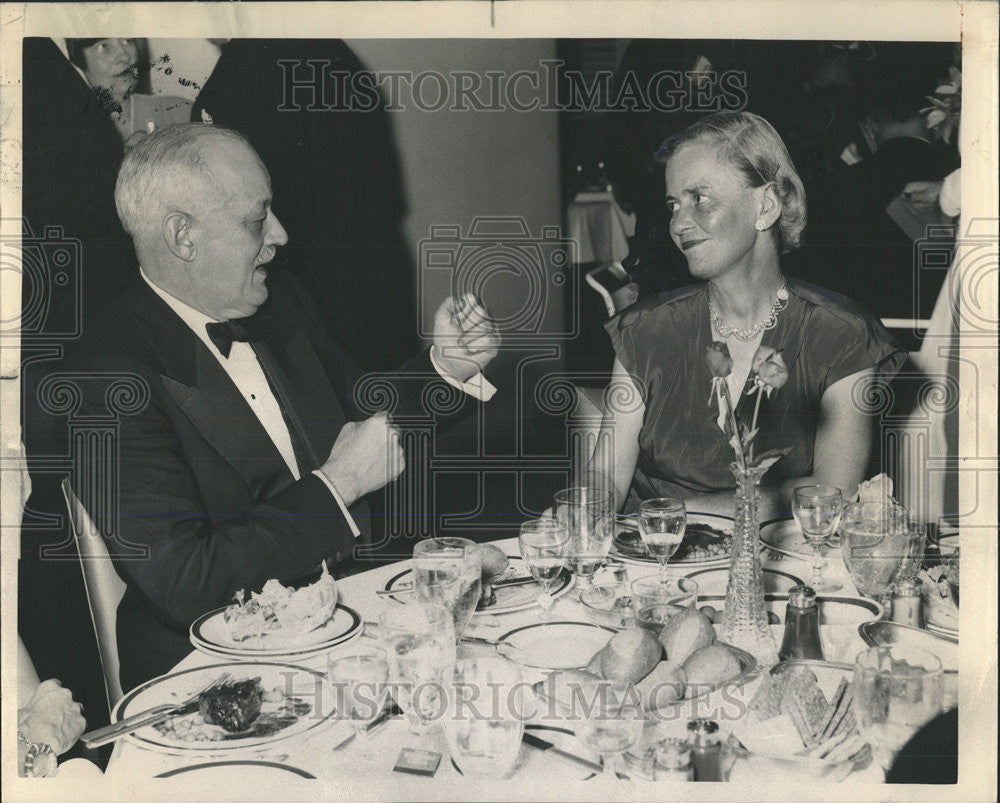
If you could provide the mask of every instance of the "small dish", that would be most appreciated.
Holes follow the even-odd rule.
[[[631,596],[628,587],[620,584],[600,585],[586,589],[580,596],[580,600],[586,611],[589,618],[597,624],[622,630],[634,623],[634,615]]]

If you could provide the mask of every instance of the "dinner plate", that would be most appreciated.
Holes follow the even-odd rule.
[[[699,595],[725,595],[730,572],[728,567],[701,569],[684,576],[697,582]],[[768,568],[762,568],[762,576],[765,593],[786,593],[794,586],[806,584],[802,579],[790,573],[780,570]]]
[[[620,517],[609,555],[631,563],[658,565],[658,561],[647,553],[636,524],[635,530],[628,527],[631,517]],[[705,527],[731,535],[734,521],[732,517],[715,514],[688,512],[685,538],[681,550],[690,535],[699,532],[706,533]],[[670,568],[678,567],[703,568],[728,565],[730,559],[728,548],[725,553],[717,556],[695,559],[681,559],[674,555],[667,564]]]
[[[359,636],[363,629],[361,617],[355,610],[338,602],[333,617],[322,626],[307,633],[283,639],[279,630],[261,639],[266,646],[250,646],[234,640],[224,619],[224,607],[208,612],[195,621],[190,628],[189,639],[195,647],[211,655],[239,659],[280,658],[304,658],[327,650],[347,642]]]
[[[760,541],[768,548],[778,553],[805,560],[812,560],[813,554],[813,547],[806,542],[799,526],[794,519],[778,519],[765,522],[760,526]],[[839,533],[834,535],[823,545],[822,554],[827,558],[835,557],[839,559],[841,542]]]
[[[257,662],[236,665],[219,664],[195,668],[154,678],[131,691],[115,707],[110,720],[114,723],[159,705],[184,701],[204,688],[224,672],[230,672],[236,681],[259,676],[262,688],[272,699],[263,702],[261,714],[248,732],[230,735],[217,726],[205,725],[199,713],[169,718],[164,724],[142,727],[126,738],[144,747],[161,752],[188,754],[193,753],[204,754],[256,748],[308,732],[324,723],[333,712],[325,676],[318,671],[286,663]],[[188,738],[180,736],[186,731]]]
[[[476,615],[509,613],[526,609],[536,606],[543,589],[535,582],[523,585],[494,588],[496,603],[477,611]],[[387,592],[402,587],[409,588],[412,581],[412,567],[408,567],[388,580],[384,587]],[[504,579],[530,576],[530,572],[520,556],[508,556],[511,572],[504,575]],[[572,575],[564,569],[552,586],[551,593],[554,598],[561,596],[569,590],[573,579]],[[404,604],[413,599],[413,591],[409,591],[396,595],[389,594],[388,598]]]
[[[209,762],[177,768],[158,774],[155,778],[168,778],[195,773],[199,773],[199,782],[216,783],[222,788],[233,781],[237,776],[241,784],[257,781],[264,782],[283,780],[284,776],[290,774],[307,779],[316,779],[314,775],[302,769],[284,764],[265,761],[241,760]]]
[[[534,623],[513,629],[497,638],[498,645],[510,645],[501,652],[511,660],[526,666],[541,669],[571,669],[585,667],[596,652],[603,648],[616,631],[600,625],[565,621]]]

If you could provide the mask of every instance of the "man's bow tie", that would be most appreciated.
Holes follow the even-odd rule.
[[[228,358],[233,342],[248,342],[255,339],[248,331],[244,325],[234,321],[225,321],[223,322],[214,322],[206,324],[206,329],[210,339],[223,355]]]

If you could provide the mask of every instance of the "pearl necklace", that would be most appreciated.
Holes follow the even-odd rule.
[[[712,303],[710,287],[708,298],[712,326],[718,335],[724,338],[732,335],[738,340],[745,342],[751,341],[763,332],[772,329],[776,326],[779,313],[787,306],[789,296],[787,289],[787,283],[783,282],[781,286],[777,291],[775,300],[765,318],[748,329],[742,329],[728,324],[723,321],[715,309]]]

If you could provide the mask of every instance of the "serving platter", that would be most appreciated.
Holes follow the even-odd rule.
[[[684,576],[698,583],[699,598],[703,595],[726,595],[729,573],[728,567],[704,569],[689,573]],[[769,568],[762,568],[762,576],[765,593],[787,593],[792,587],[805,584],[802,579],[786,571]]]
[[[511,613],[532,608],[538,604],[538,599],[543,592],[541,586],[534,581],[526,584],[520,585],[493,587],[496,603],[476,611],[476,615]],[[409,566],[392,577],[386,582],[384,588],[387,598],[403,604],[411,603],[414,599],[412,588],[412,567]],[[508,556],[508,570],[503,576],[504,580],[530,577],[530,572],[520,556]],[[574,577],[564,568],[550,589],[554,599],[568,593]],[[399,590],[398,594],[392,594],[392,590]]]
[[[334,711],[324,673],[292,664],[271,662],[244,663],[234,669],[233,664],[217,664],[190,669],[154,678],[132,690],[115,707],[111,718],[112,724],[159,705],[182,702],[200,691],[224,672],[231,673],[236,681],[257,677],[267,695],[258,718],[247,732],[230,734],[215,726],[204,725],[198,712],[168,719],[165,723],[141,728],[125,738],[150,750],[178,754],[211,754],[258,748],[311,731],[326,721]]]
[[[722,538],[731,536],[734,522],[733,517],[715,514],[688,512],[685,538],[677,552],[668,563],[668,567],[693,568],[703,568],[728,565],[730,558],[727,545],[722,554],[698,558],[684,558],[685,551],[692,543],[692,535],[699,541],[723,544]],[[616,529],[609,556],[634,564],[658,565],[658,561],[648,553],[642,541],[634,517],[618,516],[616,524]]]
[[[358,612],[348,606],[338,603],[333,616],[324,625],[306,633],[286,637],[279,631],[274,631],[250,644],[232,639],[229,627],[224,618],[225,606],[204,614],[191,625],[188,638],[196,649],[214,656],[242,660],[289,658],[294,659],[306,658],[351,641],[362,634],[363,622]]]

